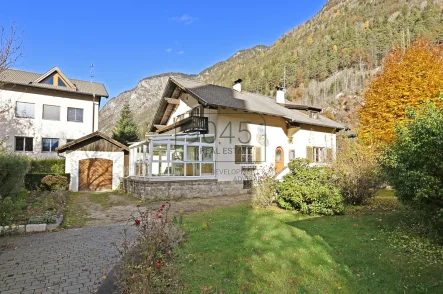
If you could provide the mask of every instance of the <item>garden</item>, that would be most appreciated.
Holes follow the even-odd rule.
[[[68,191],[69,175],[64,175],[64,160],[56,159],[30,159],[27,157],[4,152],[0,157],[0,226],[8,226],[8,230],[1,233],[15,233],[13,228],[18,228],[18,226],[30,224],[54,224],[61,221],[61,217],[64,213],[68,195]]]

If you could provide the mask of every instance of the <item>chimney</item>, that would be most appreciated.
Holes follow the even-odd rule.
[[[284,104],[286,103],[285,98],[285,93],[286,89],[282,87],[278,86],[276,86],[276,91],[277,89],[276,96],[276,102],[279,104]]]
[[[234,81],[233,85],[233,89],[238,92],[241,92],[241,84],[242,80],[241,79],[237,79],[239,80]]]

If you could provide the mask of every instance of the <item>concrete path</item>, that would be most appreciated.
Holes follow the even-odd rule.
[[[11,293],[91,293],[97,289],[103,278],[118,261],[116,248],[112,246],[113,241],[120,245],[123,239],[122,234],[124,228],[128,228],[128,225],[111,225],[99,227],[88,227],[55,232],[51,232],[0,238],[0,293],[4,294]],[[129,228],[130,233],[134,230]]]

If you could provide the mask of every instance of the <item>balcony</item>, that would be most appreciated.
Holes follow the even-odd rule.
[[[193,109],[176,117],[173,124],[166,126],[162,128],[157,132],[164,133],[169,131],[175,129],[177,133],[182,133],[199,132],[202,134],[208,133],[208,118],[203,116],[204,110],[202,107],[197,107]]]

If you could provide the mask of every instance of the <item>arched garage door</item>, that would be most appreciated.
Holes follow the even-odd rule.
[[[89,159],[79,160],[79,190],[86,190],[97,191],[112,190],[112,180],[113,162],[112,160],[97,158],[93,158]]]

